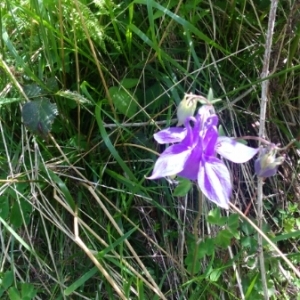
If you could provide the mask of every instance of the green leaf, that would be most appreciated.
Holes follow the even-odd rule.
[[[195,254],[194,249],[191,248],[188,253],[185,259],[185,264],[187,267],[188,272],[198,273],[200,270],[201,265],[200,264],[200,260],[196,258],[195,260],[194,256]]]
[[[231,244],[231,240],[233,237],[232,233],[228,230],[227,229],[223,230],[220,230],[217,235],[214,241],[215,241],[215,245],[216,245],[222,248],[226,248]]]
[[[29,298],[27,299],[32,299],[36,296],[37,292],[34,288],[34,286],[32,284],[28,283],[22,283],[21,286],[21,291],[22,299],[24,299]]]
[[[30,220],[30,215],[32,211],[32,206],[27,202],[23,200],[20,200],[20,203],[16,202],[13,205],[11,209],[11,214],[10,221],[14,228],[19,228],[23,225],[23,217],[24,219],[25,223],[28,224]]]
[[[3,219],[7,219],[7,218],[9,214],[9,201],[6,197],[2,196],[1,198],[0,196],[0,215]]]
[[[245,296],[246,299],[250,299],[250,295],[252,294],[253,289],[254,289],[256,284],[259,277],[259,274],[258,271],[251,281],[249,285],[248,283],[248,287],[246,291]]]
[[[16,102],[21,102],[25,99],[21,98],[2,98],[1,96],[0,101],[0,105],[5,105],[10,104]]]
[[[51,103],[49,99],[42,97],[37,100],[28,102],[23,106],[22,111],[22,115],[24,123],[30,131],[43,137],[47,136],[51,130],[51,127],[55,117],[59,113],[55,104]]]
[[[221,136],[226,136],[226,134],[223,126],[221,125],[219,125],[218,130],[218,135]]]
[[[220,210],[219,208],[214,208],[216,209],[211,210],[208,215],[207,220],[209,223],[221,226],[225,225],[227,221],[227,217],[221,217]]]
[[[174,196],[178,197],[182,197],[186,196],[192,187],[192,184],[190,180],[183,178],[179,178],[179,183],[176,187],[173,193]]]
[[[6,290],[7,289],[13,284],[14,280],[14,276],[13,271],[10,270],[10,271],[5,272],[2,280],[2,285],[1,283],[2,287]]]
[[[248,222],[244,222],[241,224],[241,228],[245,235],[251,235],[257,232],[255,230]]]
[[[125,78],[120,82],[120,86],[125,87],[123,88],[129,89],[137,86],[139,82],[139,79],[137,78]]]
[[[214,269],[216,270],[212,270],[212,272],[211,272],[209,277],[211,281],[216,282],[218,280],[222,273],[220,269]]]
[[[11,287],[11,289],[10,287],[8,291],[9,299],[12,300],[22,300],[22,299],[18,291],[15,287]]]
[[[2,297],[4,293],[6,290],[2,288],[1,289],[1,284],[0,286],[0,297]],[[1,283],[1,279],[0,281]],[[2,298],[0,298],[0,299],[1,299]]]
[[[34,84],[27,84],[29,85],[25,85],[23,88],[24,93],[26,94],[28,98],[38,97],[43,96],[46,94],[46,91],[39,86],[40,85]]]
[[[196,243],[194,239],[189,242],[188,251],[187,255],[185,259],[185,265],[187,266],[187,270],[194,273],[195,274],[199,272],[201,268],[201,264],[200,263],[203,258],[207,255],[208,256],[212,256],[214,253],[215,249],[214,240],[210,238],[206,238],[205,240],[201,241],[199,245]]]
[[[100,252],[98,253],[97,258],[104,258],[106,254],[113,250],[116,246],[120,245],[125,241],[123,240],[127,240],[132,233],[136,231],[137,228],[133,228],[127,232],[119,238],[114,242],[109,244],[109,246]]]
[[[243,248],[252,247],[255,242],[255,244],[257,243],[253,237],[245,236],[247,237],[242,237],[240,242]]]
[[[127,117],[129,118],[133,117],[136,113],[138,109],[137,103],[137,99],[127,90],[121,89],[117,87],[111,87],[109,90],[110,95],[112,99],[113,103],[119,112],[123,114]]]
[[[215,248],[214,244],[213,239],[209,238],[207,238],[199,244],[198,248],[197,259],[201,259],[206,255],[211,256],[214,252]]]
[[[68,296],[72,294],[76,289],[85,284],[85,282],[91,278],[94,275],[98,272],[98,268],[96,267],[94,267],[91,269],[80,277],[80,278],[73,283],[67,288],[64,291],[64,295]]]
[[[2,223],[5,229],[21,244],[26,250],[35,256],[37,256],[37,255],[34,251],[18,234],[5,220],[0,217],[0,223]]]
[[[227,221],[228,220],[227,224],[230,230],[232,231],[236,231],[239,227],[239,218],[238,214],[232,214],[228,217]]]
[[[68,188],[64,182],[62,181],[60,177],[56,175],[53,171],[49,169],[45,169],[43,165],[40,166],[41,171],[42,171],[49,175],[52,181],[55,182],[61,192],[64,196],[65,201],[66,201],[73,211],[75,210],[75,203],[73,198]]]
[[[211,256],[214,254],[215,250],[214,242],[212,238],[206,238],[205,241],[206,255]]]
[[[213,91],[210,87],[208,92],[207,99],[210,104],[214,99]]]

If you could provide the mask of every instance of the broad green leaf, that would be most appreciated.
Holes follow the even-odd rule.
[[[227,224],[230,230],[233,232],[237,231],[237,230],[239,227],[239,218],[238,214],[232,214],[228,217],[228,221]]]
[[[117,87],[111,87],[109,90],[110,95],[112,99],[113,103],[119,112],[123,114],[129,118],[133,117],[136,113],[138,108],[137,103],[137,99],[128,91],[126,91]]]
[[[213,224],[221,226],[225,225],[227,221],[227,217],[221,217],[220,210],[219,208],[214,208],[216,209],[211,210],[208,215],[207,221],[211,224]]]
[[[177,197],[183,197],[187,195],[187,194],[190,190],[192,186],[192,184],[190,180],[182,178],[180,178],[179,181],[179,183],[175,189],[173,195]]]
[[[14,276],[13,271],[9,270],[10,271],[5,272],[2,280],[2,285],[1,283],[2,287],[6,290],[7,289],[13,284],[14,280]]]
[[[186,255],[185,262],[186,267],[187,265],[187,270],[194,273],[195,274],[199,272],[201,268],[201,264],[200,263],[202,259],[206,256],[212,256],[214,253],[215,249],[214,240],[210,238],[206,238],[203,242],[202,240],[199,245],[197,243],[194,239],[189,243],[187,257]],[[209,259],[212,263],[213,258]]]
[[[30,131],[43,137],[47,136],[51,130],[51,127],[55,117],[58,113],[56,105],[50,102],[48,98],[41,97],[36,100],[28,102],[23,106],[22,111],[22,115],[24,123]]]
[[[233,234],[227,229],[223,229],[225,230],[220,230],[217,235],[214,241],[215,241],[215,245],[216,245],[225,249],[226,248],[231,244],[231,239],[233,238]]]
[[[120,82],[120,86],[125,87],[123,88],[129,89],[137,86],[139,82],[139,79],[137,78],[125,78]]]
[[[206,238],[205,241],[206,255],[211,256],[213,255],[214,251],[215,251],[214,242],[212,238]]]
[[[240,238],[240,233],[239,222],[235,223],[237,224],[231,224],[229,225],[228,223],[228,230],[231,232],[235,239],[239,240]]]
[[[42,97],[48,94],[50,93],[48,92],[54,93],[58,91],[58,87],[57,80],[53,77],[48,79],[43,83],[42,84],[41,82],[42,86],[35,83],[29,84],[24,85],[23,88],[24,93],[26,94],[28,98],[33,98]]]
[[[11,287],[10,289],[9,287],[8,293],[9,299],[12,300],[23,300],[20,295],[18,291],[15,287]]]
[[[34,84],[27,84],[29,85],[25,85],[23,88],[24,93],[26,94],[28,98],[38,97],[43,96],[46,94],[46,91],[39,86],[40,85]]]
[[[45,85],[47,88],[47,90],[52,92],[53,93],[57,92],[59,89],[58,83],[56,78],[55,77],[51,77],[45,80]]]
[[[37,292],[34,288],[34,286],[32,284],[28,283],[22,283],[21,286],[21,292],[22,298],[23,300],[27,298],[29,299],[33,299],[36,296]]]
[[[201,263],[200,265],[200,260],[194,257],[195,254],[192,248],[188,253],[185,259],[185,264],[187,267],[188,272],[198,273],[200,271]]]
[[[197,259],[201,259],[206,255],[210,256],[214,253],[215,249],[214,242],[212,238],[207,238],[199,244],[198,249]]]

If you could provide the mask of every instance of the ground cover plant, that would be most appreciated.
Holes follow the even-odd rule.
[[[298,299],[300,294],[299,251],[300,226],[299,219],[299,71],[300,3],[296,0],[175,1],[53,0],[5,0],[0,3],[0,102],[1,108],[0,137],[0,299]],[[247,150],[254,149],[247,159],[240,160]]]

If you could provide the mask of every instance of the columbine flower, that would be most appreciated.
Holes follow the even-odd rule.
[[[196,108],[198,100],[199,102],[204,99],[207,101],[204,97],[191,94],[185,94],[183,99],[179,104],[177,110],[177,117],[178,121],[177,126],[180,126],[184,124],[186,119],[194,115]]]
[[[276,147],[273,143],[269,148],[263,148],[259,156],[256,160],[254,166],[256,175],[260,177],[270,177],[275,175],[278,169],[279,165],[281,165],[283,162],[285,158],[282,156],[280,156],[276,158],[276,154],[277,152]]]
[[[223,162],[216,157],[216,152],[228,159],[236,163],[242,163],[247,161],[253,157],[258,151],[258,149],[251,148],[235,141],[234,139],[227,137],[219,137],[217,129],[218,116],[210,113],[212,106],[205,105],[200,108],[196,117],[188,117],[185,122],[185,128],[168,128],[159,132],[154,135],[155,140],[159,143],[163,144],[170,143],[177,143],[167,148],[156,161],[152,175],[147,179],[154,179],[176,175],[192,180],[197,180],[199,186],[205,196],[211,201],[224,208],[228,208],[229,199],[231,195],[232,189],[229,171]]]

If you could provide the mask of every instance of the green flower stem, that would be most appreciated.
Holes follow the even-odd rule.
[[[196,260],[198,256],[197,254],[198,252],[199,243],[200,239],[198,233],[198,228],[199,222],[201,218],[202,214],[203,195],[203,194],[200,189],[198,185],[197,185],[199,201],[198,202],[198,212],[193,224],[193,230],[195,243],[194,252],[194,256],[193,267],[191,272],[191,276],[195,275],[194,274],[194,267],[196,264]]]

